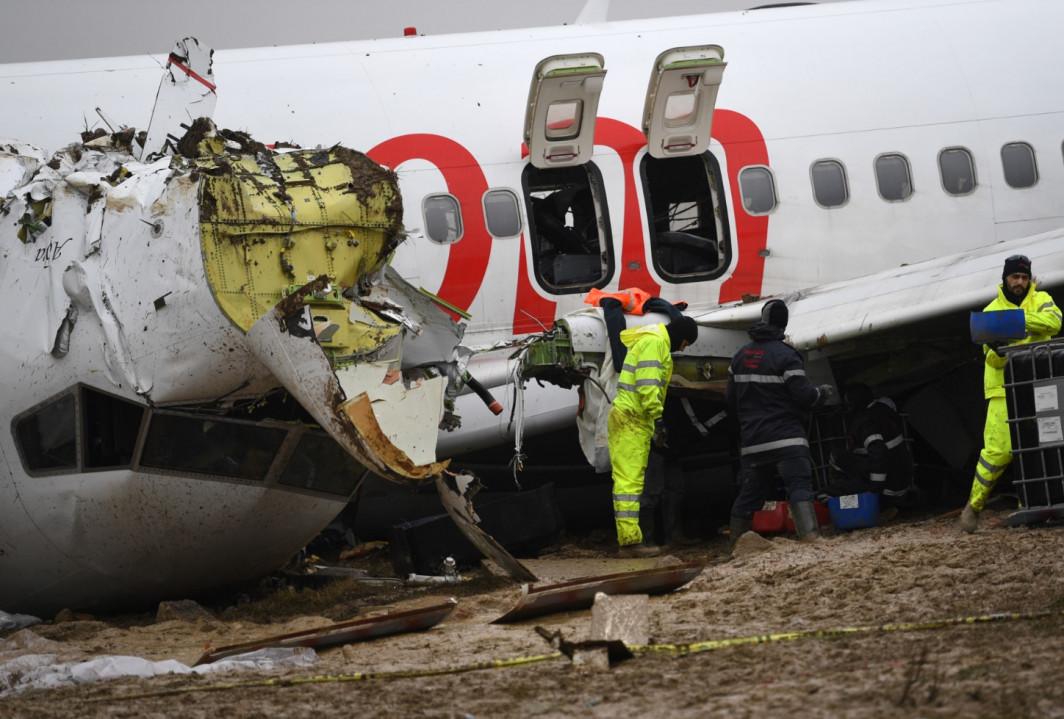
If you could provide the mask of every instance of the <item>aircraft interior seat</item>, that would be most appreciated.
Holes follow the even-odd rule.
[[[575,254],[559,254],[553,257],[551,265],[551,273],[554,283],[560,285],[586,284],[598,281],[602,276],[602,269],[599,255]]]
[[[655,258],[662,269],[670,274],[684,274],[711,271],[719,265],[720,257],[716,242],[711,239],[685,232],[669,231],[655,233]]]

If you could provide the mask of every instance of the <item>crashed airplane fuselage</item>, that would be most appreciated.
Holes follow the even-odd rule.
[[[7,310],[0,360],[7,381],[0,419],[11,430],[0,434],[0,608],[38,613],[185,593],[257,576],[282,564],[342,509],[366,471],[399,480],[429,479],[444,467],[435,461],[435,440],[462,330],[429,299],[388,270],[387,260],[403,236],[401,203],[394,174],[348,148],[273,152],[241,133],[217,132],[203,119],[178,144],[179,153],[136,161],[137,140],[130,131],[88,139],[48,157],[28,145],[0,147],[0,295]]]

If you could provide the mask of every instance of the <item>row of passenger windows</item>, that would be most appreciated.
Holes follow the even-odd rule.
[[[905,155],[898,153],[885,153],[875,158],[874,169],[878,193],[882,199],[892,202],[906,201],[913,193],[913,179],[910,164]],[[849,186],[845,167],[841,161],[824,158],[813,163],[810,169],[810,178],[815,202],[826,209],[845,205],[849,198]],[[947,195],[960,196],[972,193],[977,185],[974,159],[970,151],[962,146],[942,149],[938,157],[941,184]],[[744,167],[739,174],[740,191],[744,208],[751,215],[767,215],[778,205],[778,199],[773,176],[769,168],[761,166]],[[1001,150],[1002,165],[1006,182],[1011,188],[1022,189],[1034,186],[1039,179],[1034,150],[1027,142],[1012,142],[1004,145]]]
[[[543,169],[528,165],[521,174],[534,272],[542,287],[559,294],[579,292],[608,283],[614,268],[613,246],[608,218],[607,199],[601,174],[593,162],[582,165]],[[718,164],[711,154],[705,153],[697,156],[663,159],[644,156],[640,168],[650,230],[651,259],[658,273],[674,283],[705,280],[722,272],[729,259],[729,245]],[[459,242],[463,234],[461,207],[456,198],[448,194],[428,195],[422,202],[426,236],[439,244]],[[494,238],[516,237],[523,227],[517,194],[509,190],[498,189],[486,192],[482,199],[486,226]]]
[[[260,483],[275,475],[278,484],[292,488],[348,497],[354,490],[362,468],[328,434],[308,431],[301,424],[270,424],[154,409],[80,385],[16,417],[13,423],[14,438],[25,470],[32,475],[49,475],[133,468],[150,473],[219,477]],[[137,449],[142,431],[144,436],[141,448]]]
[[[457,242],[463,235],[461,211],[458,201],[450,194],[437,194],[425,197],[423,205],[426,233],[430,239],[442,245]],[[894,202],[907,200],[913,193],[913,181],[910,163],[905,155],[898,153],[885,153],[875,159],[874,168],[878,192],[884,200]],[[482,199],[486,226],[490,234],[496,238],[516,237],[522,229],[518,198],[511,190],[497,189],[486,192]],[[812,163],[810,174],[814,198],[821,207],[830,208],[844,205],[849,200],[849,188],[845,166],[839,160],[825,159]],[[974,160],[970,151],[962,146],[941,150],[938,159],[942,188],[950,195],[960,196],[972,193],[977,185]],[[767,166],[749,166],[739,172],[740,189],[744,208],[749,214],[758,215],[770,213],[778,203],[773,174]],[[1022,189],[1034,186],[1038,180],[1037,164],[1033,147],[1026,142],[1012,142],[1002,146],[1001,157],[1005,180],[1010,187]],[[655,181],[648,182],[644,169],[644,183],[650,187]],[[529,201],[535,211],[538,197]],[[566,170],[541,170],[537,172],[562,172]]]

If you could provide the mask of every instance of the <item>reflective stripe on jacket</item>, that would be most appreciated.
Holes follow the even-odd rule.
[[[670,351],[670,340],[664,324],[659,323],[627,329],[621,332],[620,339],[628,350],[619,376],[617,393],[613,403],[614,408],[625,411],[640,417],[651,424],[662,415],[667,388],[672,374],[673,363]]]
[[[728,405],[740,423],[741,455],[746,455],[787,448],[808,446],[805,427],[807,411],[817,403],[820,393],[806,376],[802,357],[794,348],[778,339],[756,339],[739,350],[733,358],[729,370],[730,375],[727,391]]]
[[[1061,330],[1061,313],[1051,296],[1047,292],[1037,291],[1036,284],[1032,281],[1026,296],[1019,306],[1025,313],[1025,327],[1028,335],[1024,338],[1008,344],[1010,346],[1019,345],[1048,340]],[[984,379],[984,398],[1004,397],[1004,368],[1007,360],[984,344],[983,349],[985,358]],[[1018,309],[1016,305],[1007,299],[1003,286],[999,284],[997,297],[985,307],[983,311],[993,311]]]

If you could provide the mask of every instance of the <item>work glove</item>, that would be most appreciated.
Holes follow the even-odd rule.
[[[819,394],[819,396],[817,404],[824,405],[834,402],[837,398],[837,393],[833,385],[827,384],[822,384],[817,387]]]
[[[841,468],[838,463],[838,459],[834,451],[831,451],[828,458],[828,463],[830,467],[836,470],[842,472]]]
[[[664,449],[668,448],[668,437],[664,422],[661,418],[655,421],[654,432],[652,439],[652,445],[658,449]]]
[[[999,356],[1003,356],[1000,351],[1000,350],[1006,343],[1002,341],[992,341],[987,343],[987,345],[990,349],[992,351]]]

